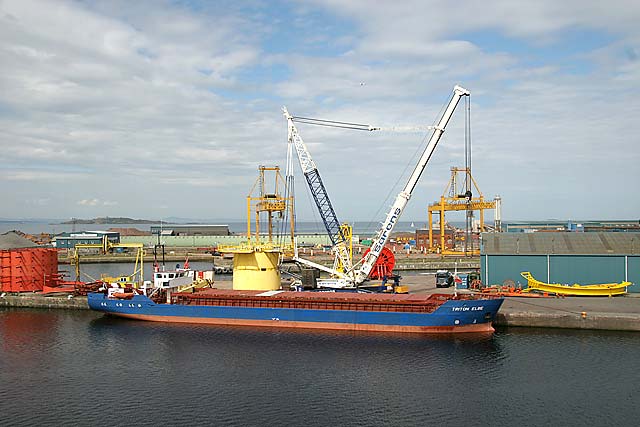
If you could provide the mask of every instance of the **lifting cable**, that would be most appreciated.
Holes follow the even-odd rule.
[[[278,243],[281,247],[284,246],[288,232],[294,233],[296,227],[295,206],[294,202],[295,190],[295,182],[293,160],[291,157],[293,156],[293,151],[288,142],[285,176],[285,190],[284,195],[285,201],[285,210],[279,226],[279,234]],[[294,242],[290,242],[295,245],[295,236],[294,238]]]
[[[293,191],[293,176],[288,175],[289,171],[286,171],[285,182],[285,189],[284,193],[285,205],[285,209],[283,213],[281,218],[277,219],[279,221],[278,228],[277,242],[280,247],[284,246],[286,238],[286,235],[289,229],[289,207],[290,203],[291,203],[289,199],[291,191]]]
[[[296,116],[291,116],[294,122],[312,125],[347,129],[352,130],[369,131],[367,132],[375,131],[398,132],[421,132],[433,130],[436,126],[393,126],[389,127],[375,126],[367,124],[363,124],[320,119]]]
[[[473,210],[470,209],[470,205],[472,196],[471,163],[471,145],[470,96],[466,96],[465,99],[465,115],[464,132],[465,154],[465,195],[469,197],[465,218],[465,242],[464,246],[465,250],[465,254],[467,254],[469,250],[473,253],[473,241],[472,237],[473,221]]]
[[[406,126],[384,127],[374,126],[367,124],[356,123],[297,116],[292,116],[292,120],[295,122],[312,125],[370,132],[375,131],[402,132],[415,132],[432,131],[436,126]],[[427,140],[427,135],[425,135],[413,154],[406,164],[403,172],[389,191],[386,197],[379,207],[375,215],[376,218],[380,212],[384,207],[406,173],[413,161],[418,155]],[[372,218],[367,224],[365,228],[370,229],[374,221]],[[442,114],[443,106],[440,113]]]
[[[383,208],[389,207],[389,201],[393,195],[398,193],[397,189],[399,188],[401,180],[405,179],[409,168],[415,164],[415,158],[419,157],[419,153],[423,151],[429,135],[425,135],[410,157],[406,162],[403,170],[389,190],[384,200],[380,204],[377,210],[367,224],[366,228],[371,229],[375,221],[380,224],[379,220],[373,219],[378,217]],[[376,232],[378,227],[374,228]]]
[[[293,121],[306,124],[329,127],[341,128],[354,130],[369,131],[379,130],[380,129],[366,124],[362,124],[336,121],[296,116],[292,116]]]
[[[420,157],[420,153],[424,151],[429,137],[435,128],[436,130],[436,124],[430,126],[406,128],[377,128],[373,130],[405,130],[415,131],[419,130],[424,131],[430,131],[431,133],[425,134],[420,143],[416,148],[409,159],[408,159],[402,172],[394,184],[390,189],[386,197],[379,207],[377,211],[374,215],[378,216],[383,207],[388,206],[389,200],[400,184],[400,181],[405,178],[410,167],[415,164],[415,159]],[[437,117],[441,117],[444,113],[446,106],[444,105],[440,107]],[[375,220],[371,218],[366,227],[370,228],[373,224]]]

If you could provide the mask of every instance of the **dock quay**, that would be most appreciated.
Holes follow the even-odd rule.
[[[528,327],[551,328],[603,330],[624,331],[640,331],[640,298],[628,295],[619,297],[585,297],[543,298],[533,299],[527,298],[507,297],[494,322],[494,326],[505,327]]]
[[[396,256],[396,263],[394,269],[398,271],[435,271],[440,269],[468,271],[480,268],[480,260],[478,256],[464,258],[451,256],[427,255],[419,253],[415,253],[408,255],[404,254]],[[164,258],[166,262],[184,262],[187,257],[191,261],[200,261],[209,262],[213,261],[216,265],[230,267],[232,263],[232,256],[212,256],[211,254],[188,251],[182,250],[166,254]],[[81,259],[82,263],[122,263],[131,262],[131,255],[125,254],[101,254],[83,255]],[[328,253],[320,253],[309,259],[329,267],[333,266],[334,258]],[[70,264],[71,258],[62,251],[58,256],[58,264]],[[146,253],[144,257],[144,262],[154,262],[153,254]]]
[[[640,294],[629,294],[625,296],[611,297],[585,297],[539,298],[506,297],[493,325],[497,327],[525,327],[627,331],[640,331]],[[71,297],[56,295],[46,296],[36,293],[24,293],[22,294],[7,294],[0,297],[0,307],[40,308],[49,309],[88,309],[86,297],[80,296]],[[411,293],[452,293],[456,291],[451,288],[436,288],[432,274],[422,276],[409,276],[402,280],[410,289]],[[231,287],[231,281],[221,281],[217,285],[222,289]],[[469,292],[464,289],[458,292]]]
[[[27,308],[60,309],[89,309],[86,296],[74,296],[70,298],[68,295],[50,295],[46,296],[39,293],[24,293],[20,294],[12,294],[0,295],[0,307]]]
[[[526,327],[549,328],[605,330],[626,331],[640,331],[640,294],[628,294],[624,296],[612,297],[570,297],[558,298],[554,297],[542,298],[506,297],[494,321],[494,327]],[[431,276],[421,277],[414,276],[403,279],[413,293],[433,293],[437,292],[450,293],[456,292],[450,288],[436,288]],[[458,292],[470,292],[465,289]]]

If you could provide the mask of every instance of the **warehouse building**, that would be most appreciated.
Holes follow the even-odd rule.
[[[575,232],[640,232],[640,220],[620,220],[598,221],[570,221],[545,221],[523,222],[511,222],[505,223],[505,228],[507,232],[564,232],[568,231]]]
[[[75,248],[75,244],[87,244],[98,245],[102,244],[104,235],[108,237],[109,242],[116,244],[120,242],[120,233],[108,231],[79,231],[81,232],[63,233],[53,238],[52,243],[54,247],[61,249],[66,249]]]
[[[526,280],[521,277],[520,272],[529,271],[538,280],[549,283],[578,284],[591,284],[629,281],[636,284],[629,288],[629,292],[640,292],[640,233],[631,232],[551,233],[528,233],[483,233],[481,237],[481,270],[483,282],[488,285],[501,284],[513,282],[526,287]]]
[[[178,225],[174,224],[163,224],[165,225],[152,226],[150,227],[152,235],[176,236],[227,236],[231,234],[228,225],[213,225],[191,224]]]

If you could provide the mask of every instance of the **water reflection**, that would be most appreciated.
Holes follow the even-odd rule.
[[[130,321],[85,311],[17,310],[0,309],[0,425],[42,425],[53,424],[110,425],[117,424],[156,425],[430,425],[434,424],[457,425],[630,425],[640,414],[634,398],[640,390],[634,375],[640,334],[630,334],[512,328],[499,330],[494,336],[429,336],[351,332],[231,327]]]

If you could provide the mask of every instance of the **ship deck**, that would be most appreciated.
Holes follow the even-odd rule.
[[[243,291],[216,289],[208,289],[193,293],[186,292],[173,294],[171,298],[171,303],[180,305],[231,306],[258,308],[280,308],[365,311],[387,312],[429,313],[434,311],[445,302],[452,299],[473,300],[477,298],[467,295],[454,296],[446,294],[433,294],[429,295],[403,294],[357,293],[347,292],[304,292],[282,291]]]

